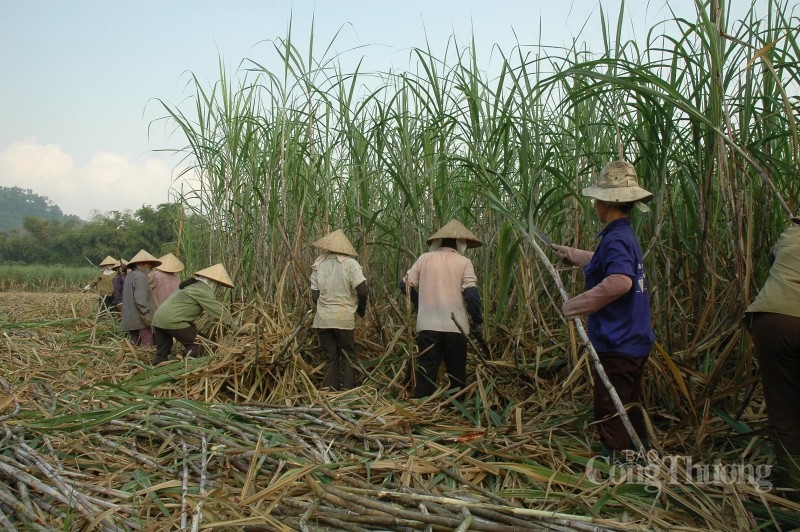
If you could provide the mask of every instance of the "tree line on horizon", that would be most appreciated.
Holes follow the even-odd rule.
[[[87,222],[74,215],[64,215],[60,208],[45,197],[17,187],[0,187],[0,263],[23,265],[54,264],[73,266],[97,265],[107,254],[117,258],[130,258],[142,248],[155,255],[177,251],[182,208],[179,203],[165,203],[154,207],[146,205],[135,211],[113,211],[96,214]]]
[[[49,220],[57,220],[64,223],[70,222],[77,223],[84,223],[78,216],[64,214],[59,206],[55,204],[48,198],[37,194],[30,189],[23,189],[19,187],[10,187],[0,186],[0,232],[9,232],[15,229],[23,229],[23,219],[28,216]]]

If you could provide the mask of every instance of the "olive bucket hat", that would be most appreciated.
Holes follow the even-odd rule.
[[[482,242],[458,220],[453,219],[428,238],[426,242],[429,246],[435,239],[443,239],[450,238],[458,240],[465,240],[468,248],[476,248],[482,246]]]
[[[223,265],[219,263],[212,266],[196,272],[194,275],[204,277],[210,279],[228,287],[234,288],[234,285]]]
[[[338,229],[319,239],[312,243],[312,245],[323,250],[334,253],[338,253],[355,257],[358,253],[342,230]]]
[[[635,203],[638,209],[646,211],[650,210],[643,204],[653,199],[653,194],[639,186],[635,168],[631,163],[623,160],[618,160],[607,163],[601,170],[599,183],[583,189],[582,194],[589,197],[613,204]]]

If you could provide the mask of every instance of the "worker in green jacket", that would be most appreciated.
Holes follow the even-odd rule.
[[[208,268],[196,272],[194,276],[180,283],[179,288],[158,307],[153,317],[154,338],[156,345],[156,351],[151,364],[156,365],[169,359],[174,339],[183,344],[185,356],[202,356],[202,347],[197,341],[198,333],[194,323],[203,311],[213,320],[229,326],[233,324],[232,317],[216,298],[215,291],[218,286],[235,287],[222,264],[217,264]]]
[[[100,296],[100,311],[110,311],[112,304],[114,295],[113,290],[113,280],[116,275],[116,271],[114,268],[117,262],[113,257],[107,256],[100,264],[101,269],[93,280],[83,288],[83,291],[96,291]]]

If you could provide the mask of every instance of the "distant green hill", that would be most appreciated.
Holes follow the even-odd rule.
[[[80,222],[80,218],[74,215],[64,215],[60,208],[47,198],[36,194],[30,189],[26,190],[16,187],[6,187],[0,186],[0,233],[23,228],[23,221],[26,216],[36,217],[48,220],[56,220],[63,222],[72,220]]]

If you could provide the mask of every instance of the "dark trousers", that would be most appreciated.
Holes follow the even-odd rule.
[[[108,312],[113,309],[113,305],[114,295],[105,295],[101,297],[100,304],[100,310],[104,312]]]
[[[416,338],[416,343],[421,354],[417,359],[416,382],[414,397],[420,398],[431,395],[437,389],[437,378],[440,365],[444,362],[449,381],[449,389],[458,391],[466,385],[467,338],[460,333],[433,331],[420,331]]]
[[[800,487],[800,318],[776,313],[751,313],[746,320],[753,342],[760,369],[766,406],[768,430],[772,439],[779,467],[785,470],[784,474],[792,487]]]
[[[188,327],[179,329],[164,329],[157,327],[153,327],[153,334],[156,346],[156,351],[152,361],[153,365],[168,360],[170,356],[174,338],[184,346],[184,356],[200,356],[202,353],[202,346],[196,342],[198,334],[196,329],[192,324]]]
[[[355,379],[356,373],[353,364],[355,356],[354,330],[332,329],[318,329],[318,339],[327,361],[325,374],[322,386],[333,390],[346,389],[352,389],[355,385]]]
[[[647,435],[642,408],[640,404],[642,389],[642,378],[648,357],[633,357],[611,352],[598,353],[602,365],[611,383],[614,387],[622,403],[626,407],[626,411],[633,427],[640,439],[646,439]],[[594,418],[598,423],[600,440],[607,449],[614,450],[625,450],[634,448],[629,435],[612,401],[610,394],[593,367],[594,389]]]

